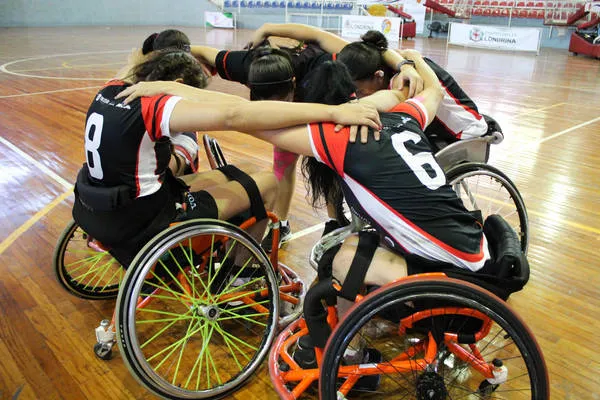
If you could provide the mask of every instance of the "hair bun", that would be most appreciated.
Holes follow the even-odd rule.
[[[158,33],[153,33],[146,38],[143,43],[142,50],[142,54],[146,55],[154,50],[154,42],[155,40],[158,35]]]
[[[388,49],[388,42],[385,36],[381,32],[374,30],[370,30],[361,36],[361,40],[366,44],[373,46],[379,50],[384,51]]]

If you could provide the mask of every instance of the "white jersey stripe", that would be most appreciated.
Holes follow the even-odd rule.
[[[484,135],[487,131],[487,124],[483,118],[478,119],[461,104],[451,96],[447,88],[443,86],[444,90],[444,95],[436,113],[436,117],[450,130],[460,139],[466,139],[479,137]]]
[[[136,175],[137,197],[147,196],[156,192],[161,188],[161,183],[157,174],[156,176],[157,163],[156,154],[154,149],[155,143],[151,138],[149,133],[146,131],[141,141],[138,151],[137,158]]]
[[[344,180],[360,204],[363,205],[363,209],[368,209],[370,217],[380,225],[394,240],[405,248],[407,252],[421,256],[428,259],[446,262],[471,271],[476,271],[483,267],[486,260],[490,258],[487,241],[483,234],[483,257],[479,261],[471,262],[464,259],[448,251],[433,241],[424,234],[416,229],[393,212],[383,204],[361,185],[346,174]]]
[[[163,136],[171,137],[170,126],[170,120],[172,112],[175,106],[181,99],[181,97],[171,96],[167,101],[164,107],[160,124],[161,131]]]

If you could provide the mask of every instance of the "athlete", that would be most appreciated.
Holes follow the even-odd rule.
[[[184,218],[211,218],[228,219],[250,208],[257,217],[265,216],[264,207],[271,208],[277,194],[277,184],[271,173],[251,171],[251,184],[238,183],[249,179],[239,177],[246,174],[232,166],[219,170],[183,176],[182,181],[174,178],[168,166],[171,156],[171,144],[180,132],[202,130],[270,129],[323,120],[334,120],[340,123],[357,123],[379,127],[379,118],[375,109],[367,105],[347,105],[335,107],[313,104],[300,105],[281,102],[249,102],[237,96],[195,89],[206,85],[206,77],[199,62],[187,52],[170,49],[153,53],[129,72],[107,83],[96,95],[89,108],[86,119],[85,143],[86,163],[78,175],[75,191],[73,218],[86,232],[111,248],[111,252],[124,266],[128,266],[137,252],[147,241],[181,215],[177,208],[182,208]],[[195,90],[189,99],[161,94],[136,99],[127,104],[116,97],[133,83],[163,79],[185,83],[184,88]],[[254,226],[251,233],[258,237],[264,232],[265,222]],[[268,119],[264,118],[265,113],[272,116]]]
[[[381,32],[369,31],[362,36],[361,41],[349,42],[339,36],[312,26],[300,24],[273,24],[267,23],[257,30],[253,36],[251,43],[259,43],[271,36],[282,36],[316,44],[328,53],[337,54],[336,58],[347,66],[357,88],[357,96],[361,97],[372,93],[377,90],[388,88],[402,88],[405,84],[407,70],[412,61],[403,59],[398,52],[389,50],[387,40]],[[450,74],[430,59],[424,58],[428,65],[434,70],[444,90],[444,96],[434,119],[426,131],[427,135],[448,142],[482,136],[490,132],[501,130],[493,119],[479,113],[477,106]],[[409,96],[420,91],[420,86],[412,91],[412,80]]]
[[[336,133],[334,124],[314,124],[273,131],[256,131],[251,134],[286,150],[306,156],[306,169],[313,192],[313,200],[330,195],[329,190],[341,182],[343,193],[353,211],[372,225],[383,238],[367,272],[365,283],[381,285],[411,273],[422,272],[423,265],[434,268],[449,268],[470,273],[486,268],[490,255],[480,213],[467,211],[450,186],[446,185],[445,175],[435,160],[428,140],[423,131],[434,117],[443,94],[439,80],[424,60],[414,51],[403,52],[404,57],[413,60],[424,81],[425,89],[416,97],[401,103],[407,95],[397,90],[382,90],[358,101],[375,105],[381,112],[383,127],[380,140],[362,144],[349,142],[349,128]],[[329,62],[310,73],[301,95],[303,99],[332,104],[337,104],[350,100],[355,89],[346,68],[338,62]],[[359,240],[352,237],[344,242],[333,263],[334,276],[343,281]],[[129,95],[139,89],[143,93],[151,89],[166,90],[158,83],[129,88],[124,95]],[[324,171],[333,171],[333,175],[325,176]],[[173,84],[168,90],[177,91]]]

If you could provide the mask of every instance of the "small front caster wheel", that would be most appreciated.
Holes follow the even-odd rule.
[[[111,346],[107,344],[100,343],[96,343],[94,346],[94,352],[97,357],[103,360],[110,360],[112,357],[112,346]]]

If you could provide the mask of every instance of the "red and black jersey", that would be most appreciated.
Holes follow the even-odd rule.
[[[158,191],[161,187],[171,155],[169,122],[172,110],[180,97],[164,95],[138,98],[126,105],[114,97],[126,87],[122,81],[111,81],[97,93],[89,108],[86,120],[85,149],[90,178],[93,183],[108,187],[122,185],[130,186],[136,198],[150,195]]]
[[[483,136],[487,133],[488,126],[473,100],[469,97],[448,72],[429,58],[423,57],[424,60],[437,76],[444,91],[444,95],[437,110],[435,118],[424,132],[430,137],[433,135],[449,142]],[[389,83],[392,88],[394,76]]]
[[[252,51],[245,50],[237,51],[223,50],[216,55],[215,66],[220,77],[224,79],[238,82],[245,85],[247,83],[250,66],[253,59],[253,55]],[[330,54],[321,49],[317,44],[306,44],[300,50],[290,49],[281,49],[288,50],[292,61],[292,66],[297,82],[301,82],[304,77],[308,72],[327,61],[335,60],[335,54]]]
[[[346,201],[353,211],[372,225],[381,233],[388,247],[402,254],[414,254],[427,258],[451,263],[462,268],[477,270],[483,266],[489,255],[479,215],[466,210],[461,201],[446,181],[444,173],[433,157],[430,144],[422,129],[427,125],[425,107],[417,100],[410,100],[381,115],[381,120],[384,127],[379,141],[372,140],[365,144],[348,142],[349,131],[334,132],[334,125],[327,123],[310,125],[311,144],[316,158],[337,172],[342,180]]]

